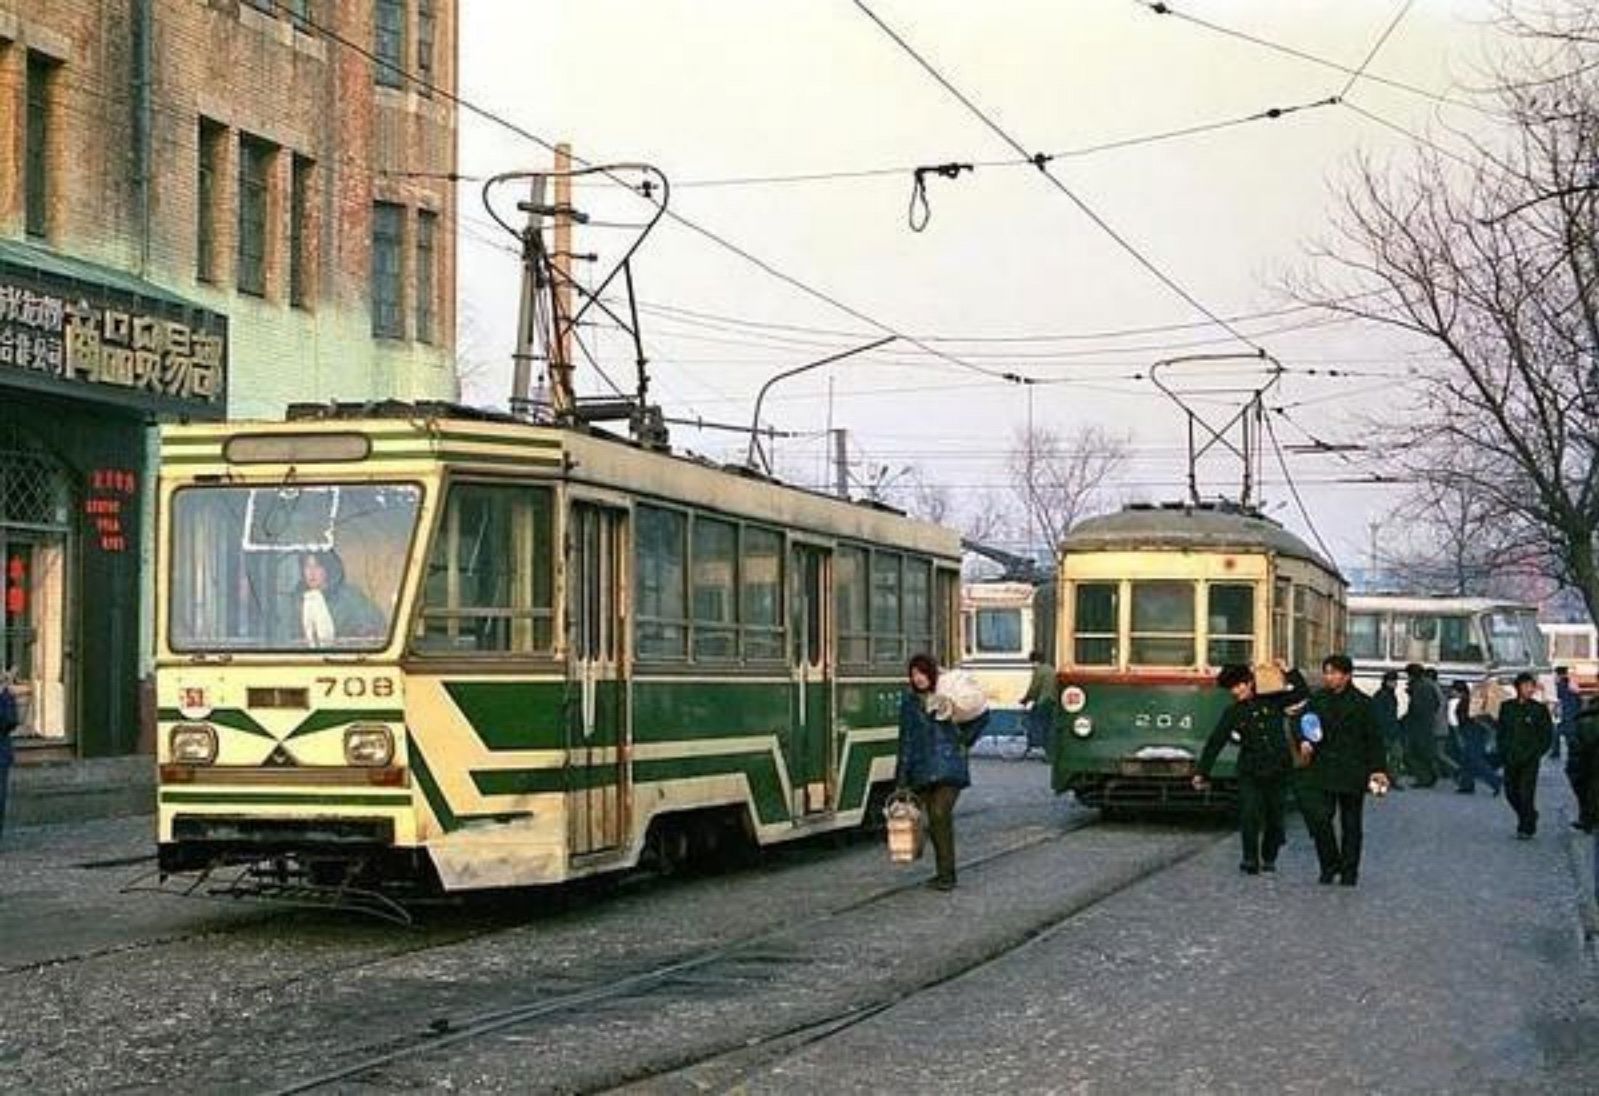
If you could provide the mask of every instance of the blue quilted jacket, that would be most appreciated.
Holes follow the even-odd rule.
[[[916,788],[942,784],[963,788],[971,784],[967,756],[971,746],[980,736],[989,719],[987,713],[975,720],[962,724],[936,719],[926,711],[923,697],[907,689],[900,700],[898,757],[896,771],[896,784]]]

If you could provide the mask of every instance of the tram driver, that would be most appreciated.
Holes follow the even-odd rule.
[[[288,618],[299,625],[299,634],[310,648],[330,648],[351,640],[381,639],[387,633],[384,617],[366,594],[347,581],[343,561],[335,550],[303,552],[299,560],[299,582],[293,594],[295,605]]]

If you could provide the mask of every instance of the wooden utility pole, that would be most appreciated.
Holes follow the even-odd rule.
[[[849,471],[847,437],[847,429],[838,428],[831,431],[834,444],[834,459],[835,493],[838,498],[847,500],[849,496]]]
[[[554,306],[553,340],[549,350],[554,411],[558,422],[570,419],[575,411],[575,395],[572,360],[574,301],[572,277],[572,210],[571,147],[563,141],[555,146],[553,171],[554,189],[553,246],[550,260],[554,273],[552,290]]]

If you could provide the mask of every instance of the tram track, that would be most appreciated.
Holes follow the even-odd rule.
[[[437,1017],[424,1029],[370,1046],[372,1052],[325,1071],[271,1090],[273,1096],[319,1091],[347,1083],[361,1084],[382,1076],[387,1070],[497,1035],[515,1043],[514,1028],[546,1021],[573,1021],[614,1006],[648,999],[651,994],[671,988],[717,994],[731,987],[774,984],[771,968],[800,969],[813,960],[808,955],[783,951],[780,944],[924,886],[919,880],[881,888],[806,918],[747,935],[659,964],[566,992],[545,995],[463,1017]],[[695,1055],[636,1072],[624,1072],[598,1085],[578,1087],[576,1091],[601,1091],[687,1070],[762,1047],[791,1047],[825,1039],[909,999],[992,964],[1066,928],[1074,918],[1158,873],[1203,853],[1224,837],[1204,835],[1181,843],[1176,854],[1152,857],[1089,888],[1060,911],[933,976],[889,990],[882,997],[821,1016],[811,1016],[753,1040],[738,1038]],[[1095,816],[1086,816],[995,849],[960,865],[967,875],[1100,824]]]

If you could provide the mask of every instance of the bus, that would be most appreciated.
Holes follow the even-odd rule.
[[[1516,674],[1527,671],[1537,675],[1544,700],[1554,702],[1553,668],[1533,606],[1502,599],[1389,594],[1352,596],[1349,600],[1349,653],[1356,663],[1357,684],[1373,692],[1387,670],[1402,672],[1409,663],[1435,668],[1442,683],[1496,680],[1508,690]]]
[[[1543,634],[1549,649],[1549,658],[1552,665],[1569,667],[1573,685],[1584,692],[1599,691],[1599,630],[1593,623],[1541,623],[1537,626]]]
[[[1026,749],[1027,739],[1020,700],[1027,691],[1032,673],[1031,652],[1041,652],[1047,665],[1054,665],[1054,582],[991,581],[965,584],[962,589],[962,656],[960,667],[969,672],[982,686],[989,701],[990,721],[985,735],[997,739],[1005,750]]]

